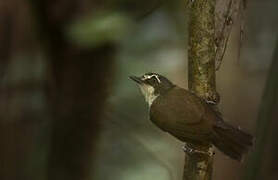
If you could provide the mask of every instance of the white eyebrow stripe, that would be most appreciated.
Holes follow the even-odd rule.
[[[152,75],[145,75],[143,76],[143,80],[150,79],[153,77],[155,77],[159,83],[161,83],[160,78],[159,80],[158,75],[154,74]]]

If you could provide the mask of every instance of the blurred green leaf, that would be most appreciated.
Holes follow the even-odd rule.
[[[132,27],[132,22],[128,17],[123,14],[112,12],[108,13],[103,13],[89,17],[85,18],[86,19],[79,20],[71,25],[67,34],[69,39],[75,43],[81,46],[93,47],[100,46],[107,43],[112,43],[120,41],[129,31]]]

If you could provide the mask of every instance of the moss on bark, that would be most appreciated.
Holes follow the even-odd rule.
[[[217,104],[219,101],[219,97],[216,91],[215,70],[215,47],[216,49],[214,37],[215,31],[215,8],[216,0],[197,0],[193,1],[189,0],[187,2],[188,6],[189,18],[189,33],[188,56],[188,82],[189,90],[193,91],[196,95],[208,101],[212,101]],[[208,154],[202,153],[196,153],[188,155],[186,153],[184,169],[184,173],[183,180],[212,180],[213,162],[213,149],[211,145],[206,147],[194,146],[193,148],[199,151],[205,152]]]
[[[215,25],[214,19],[215,0],[195,0],[189,7],[189,33],[188,60],[189,68],[188,72],[189,82],[189,89],[202,98],[211,101],[218,102],[219,100],[216,90],[215,73],[215,48],[216,48],[214,39]]]

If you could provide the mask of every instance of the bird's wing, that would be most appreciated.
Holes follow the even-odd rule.
[[[203,136],[210,133],[212,127],[210,118],[212,114],[211,114],[209,106],[203,101],[195,95],[186,90],[181,88],[176,87],[171,90],[162,96],[159,96],[153,103],[151,107],[150,114],[150,118],[157,126],[175,136],[180,139],[187,137],[191,137],[194,138],[201,135]]]

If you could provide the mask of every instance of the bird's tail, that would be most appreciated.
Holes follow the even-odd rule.
[[[214,130],[213,137],[213,144],[221,151],[233,159],[240,161],[242,161],[243,155],[248,152],[249,148],[253,145],[253,139],[252,135],[249,134],[224,122],[225,121],[221,121],[218,123],[213,128],[213,132]]]

